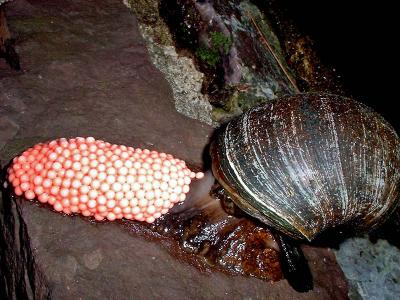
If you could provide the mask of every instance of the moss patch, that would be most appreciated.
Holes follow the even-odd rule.
[[[202,46],[196,50],[196,55],[198,58],[209,66],[213,68],[215,68],[215,67],[220,60],[220,57],[219,52],[214,49],[208,47]]]
[[[129,0],[128,3],[130,7],[135,14],[140,24],[146,27],[146,29],[153,38],[155,42],[161,45],[172,45],[174,44],[168,27],[160,15],[159,10],[159,0]]]
[[[248,110],[254,106],[264,102],[268,101],[268,99],[264,97],[258,97],[253,95],[249,93],[241,92],[235,92],[227,101],[223,107],[218,107],[213,109],[212,114],[213,119],[218,122],[223,123],[231,119],[235,116],[237,116]]]
[[[232,45],[232,39],[226,36],[220,32],[212,31],[214,32],[210,32],[209,46],[203,45],[198,48],[195,53],[198,58],[209,66],[213,68],[221,61],[221,55],[227,55]]]

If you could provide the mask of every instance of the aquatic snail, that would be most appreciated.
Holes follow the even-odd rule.
[[[355,230],[368,230],[383,222],[397,206],[400,196],[400,140],[395,131],[381,116],[362,104],[351,99],[334,95],[333,94],[304,94],[283,98],[254,107],[229,123],[212,143],[210,152],[213,172],[218,181],[242,210],[265,223],[294,238],[312,240],[326,230],[346,225]]]
[[[210,153],[213,174],[233,202],[249,215],[293,238],[312,240],[325,231],[346,225],[353,230],[368,230],[385,220],[396,207],[399,200],[400,176],[400,141],[393,128],[380,116],[367,107],[353,100],[339,96],[324,94],[301,94],[296,96],[283,98],[254,107],[238,118],[230,122],[217,133],[210,146]],[[312,276],[298,243],[274,231],[274,238],[280,251],[280,263],[285,277],[297,291],[304,292],[313,288]],[[206,211],[221,209],[209,202],[216,199],[203,197],[211,187],[210,173],[206,172],[203,181],[205,188],[196,195],[196,188],[202,184],[201,180],[195,183],[186,200],[171,209],[171,213],[183,213],[195,206]]]

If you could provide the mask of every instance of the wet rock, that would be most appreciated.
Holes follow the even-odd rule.
[[[0,149],[11,139],[17,134],[19,127],[16,123],[6,116],[4,116],[0,114]]]
[[[301,91],[322,91],[335,94],[350,96],[349,92],[344,89],[340,76],[334,67],[328,65],[322,61],[321,56],[317,49],[316,45],[307,32],[303,32],[293,20],[284,1],[268,0],[252,0],[253,3],[265,14],[278,38],[281,43],[283,55],[294,74],[298,85]]]
[[[152,232],[147,233],[151,235],[158,234],[170,240],[174,244],[175,254],[182,252],[181,259],[186,256],[182,253],[190,254],[193,259],[187,260],[201,268],[233,275],[251,276],[268,281],[278,281],[283,279],[281,267],[279,260],[279,249],[274,237],[268,228],[249,218],[237,218],[224,213],[215,198],[210,198],[206,208],[197,211],[190,208],[186,211],[178,213],[170,213],[159,219],[150,226]],[[134,224],[124,223],[129,230],[136,230]]]
[[[345,241],[336,252],[337,259],[344,271],[349,281],[349,296],[353,299],[397,299],[400,292],[400,250],[384,240],[378,240],[374,245],[366,238],[353,238]]]
[[[49,298],[49,291],[42,273],[36,267],[30,244],[30,240],[25,223],[21,222],[20,213],[15,207],[15,203],[2,201],[2,197],[0,194],[0,287],[0,297],[4,299],[45,299]]]
[[[34,294],[38,299],[51,298],[123,298],[129,295],[141,298],[225,298],[240,298],[247,297],[261,299],[266,295],[281,299],[345,299],[347,291],[341,272],[337,267],[332,253],[328,250],[309,247],[304,248],[315,279],[313,291],[303,294],[296,293],[284,280],[272,283],[250,277],[237,276],[233,277],[217,271],[210,272],[206,264],[201,264],[190,254],[192,264],[188,263],[187,252],[181,252],[170,243],[159,238],[146,238],[146,226],[134,221],[136,230],[129,230],[115,222],[93,223],[77,216],[73,217],[50,211],[47,207],[41,207],[36,203],[20,199],[4,197],[0,222],[2,235],[0,236],[2,260],[1,277],[7,280],[7,286],[2,290],[3,296],[11,299],[22,295],[32,299]],[[251,256],[253,251],[246,254]]]
[[[144,1],[126,1],[126,5],[131,8],[138,18],[139,24],[139,28],[144,39],[152,61],[155,66],[162,72],[172,89],[176,110],[184,115],[198,120],[214,127],[218,125],[211,117],[212,107],[208,100],[207,96],[201,92],[204,79],[204,74],[198,71],[192,59],[183,55],[179,55],[176,50],[172,36],[166,23],[160,15],[159,5],[159,1],[155,0],[146,0]]]

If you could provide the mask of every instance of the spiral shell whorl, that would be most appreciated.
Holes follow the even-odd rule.
[[[272,225],[294,237],[312,239],[326,229],[349,223],[360,228],[370,228],[392,211],[397,204],[400,182],[400,141],[393,128],[380,116],[365,106],[353,100],[333,95],[304,94],[275,101],[255,107],[227,125],[225,129],[212,146],[213,168],[215,175],[234,197],[241,208],[262,221]]]

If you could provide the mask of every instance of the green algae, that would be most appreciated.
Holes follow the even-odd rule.
[[[195,53],[198,58],[209,66],[213,68],[215,68],[218,62],[219,63],[220,61],[220,55],[218,51],[212,48],[203,46],[200,46],[196,51]]]
[[[227,101],[223,107],[214,107],[212,111],[212,115],[213,119],[221,123],[224,123],[248,110],[254,106],[265,102],[269,100],[265,97],[259,97],[247,92],[235,91]]]
[[[208,46],[203,45],[198,48],[195,53],[198,58],[213,68],[221,61],[221,55],[227,55],[233,43],[231,38],[224,35],[223,33],[215,31],[209,32],[210,40],[210,45]]]
[[[230,47],[231,49],[232,43],[233,43],[231,38],[227,36],[226,37],[223,33],[215,31],[213,31],[209,33],[211,41],[212,47],[215,49],[217,49],[223,53],[221,54],[227,55],[229,52]]]

